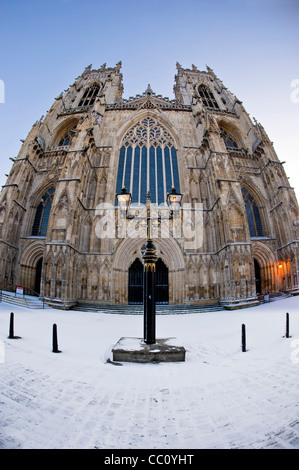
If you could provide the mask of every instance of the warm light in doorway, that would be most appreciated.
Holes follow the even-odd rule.
[[[282,264],[279,264],[278,267],[279,268],[281,269],[283,267]]]

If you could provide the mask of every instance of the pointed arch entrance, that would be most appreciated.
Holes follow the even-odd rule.
[[[159,258],[156,263],[156,290],[155,295],[156,293],[156,303],[161,304],[168,304],[169,298],[168,274],[168,269],[164,262],[163,262],[161,258]]]
[[[256,289],[256,293],[257,295],[261,294],[262,291],[261,286],[261,272],[259,263],[255,258],[254,260],[255,278]]]
[[[276,263],[275,256],[273,252],[270,247],[263,243],[259,241],[254,241],[252,245],[253,251],[254,268],[256,291],[256,295],[263,295],[272,293],[279,290],[275,273],[275,267]]]
[[[129,268],[129,281],[128,298],[129,304],[143,304],[143,265],[140,259],[136,258]],[[168,270],[168,269],[164,262],[159,258],[156,263],[156,287],[155,291],[156,301],[157,304],[168,304],[169,298]]]
[[[129,304],[142,304],[143,300],[143,266],[141,261],[137,257],[132,264],[129,269],[129,283],[128,298]]]
[[[36,266],[35,279],[35,287],[34,289],[35,293],[39,295],[40,293],[40,289],[42,270],[43,262],[43,258],[40,258],[37,262]]]
[[[45,240],[37,239],[28,244],[25,248],[21,256],[20,263],[20,275],[18,279],[18,284],[33,291],[38,295],[43,294],[42,270],[43,266],[45,245]]]
[[[168,271],[168,288],[163,288],[168,294],[168,304],[179,304],[184,302],[185,282],[184,274],[185,270],[185,264],[182,251],[176,240],[171,237],[167,238],[157,237],[154,241],[157,257],[161,259],[165,265]],[[116,251],[113,265],[112,276],[114,280],[112,293],[117,303],[124,304],[129,304],[129,290],[130,286],[129,277],[129,270],[134,261],[138,258],[142,265],[142,252],[145,239],[141,238],[136,238],[126,237],[119,245]]]

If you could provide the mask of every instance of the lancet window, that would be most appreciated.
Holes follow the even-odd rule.
[[[246,211],[249,227],[251,237],[256,237],[263,236],[263,229],[259,210],[252,195],[244,188],[242,188],[243,199],[244,199]]]
[[[201,98],[204,105],[205,106],[210,108],[219,109],[218,103],[217,102],[212,92],[208,87],[204,85],[200,85],[198,88],[198,93]]]
[[[164,126],[151,117],[147,117],[139,122],[128,131],[122,139],[119,157],[119,162],[116,187],[116,193],[120,193],[123,186],[132,194],[133,203],[138,203],[145,204],[148,190],[150,193],[152,203],[160,204],[166,201],[167,193],[171,191],[173,185],[179,193],[180,189],[177,155],[174,139]]]
[[[58,148],[59,147],[69,146],[71,142],[72,138],[75,134],[76,126],[75,126],[67,132],[66,133],[60,140],[58,144]]]
[[[88,87],[85,91],[79,103],[79,107],[82,107],[89,106],[93,105],[100,89],[100,86],[95,84],[95,85]]]
[[[32,230],[32,236],[46,236],[49,218],[53,199],[55,190],[52,186],[42,197],[40,202],[37,208],[33,225]]]
[[[238,145],[236,141],[232,135],[224,129],[220,128],[221,132],[221,136],[223,139],[228,150],[237,149],[238,147]]]

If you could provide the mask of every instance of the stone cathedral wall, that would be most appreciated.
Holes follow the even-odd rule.
[[[144,239],[130,237],[97,237],[96,227],[105,212],[98,210],[106,204],[114,207],[121,145],[125,134],[146,118],[170,135],[176,151],[182,202],[192,209],[200,211],[202,243],[192,246],[183,232],[180,236],[159,237],[155,239],[157,254],[166,267],[168,275],[168,300],[170,304],[219,302],[225,304],[255,304],[257,296],[282,291],[296,293],[298,289],[298,204],[283,167],[262,125],[251,119],[240,101],[227,89],[210,68],[203,72],[194,67],[184,70],[178,63],[174,86],[175,100],[155,94],[149,85],[143,94],[123,100],[121,63],[114,68],[101,67],[98,71],[88,67],[67,90],[57,97],[47,114],[34,124],[13,162],[12,168],[0,197],[0,288],[14,289],[17,284],[36,292],[53,305],[69,308],[77,302],[110,303],[128,303],[130,269],[134,261],[141,258]],[[114,228],[117,234],[120,214],[116,210]],[[180,215],[184,229],[184,211]]]

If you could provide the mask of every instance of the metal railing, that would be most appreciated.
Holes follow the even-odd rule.
[[[3,292],[11,292],[15,294],[14,296],[17,298],[17,296],[21,297],[25,299],[25,296],[28,295],[34,296],[39,298],[42,302],[43,306],[42,308],[44,309],[44,298],[40,297],[40,294],[28,287],[24,286],[16,285],[12,284],[12,285],[4,287],[5,288],[0,288],[0,303],[2,300],[2,296]],[[21,288],[22,289],[22,293],[17,293],[17,288]]]

